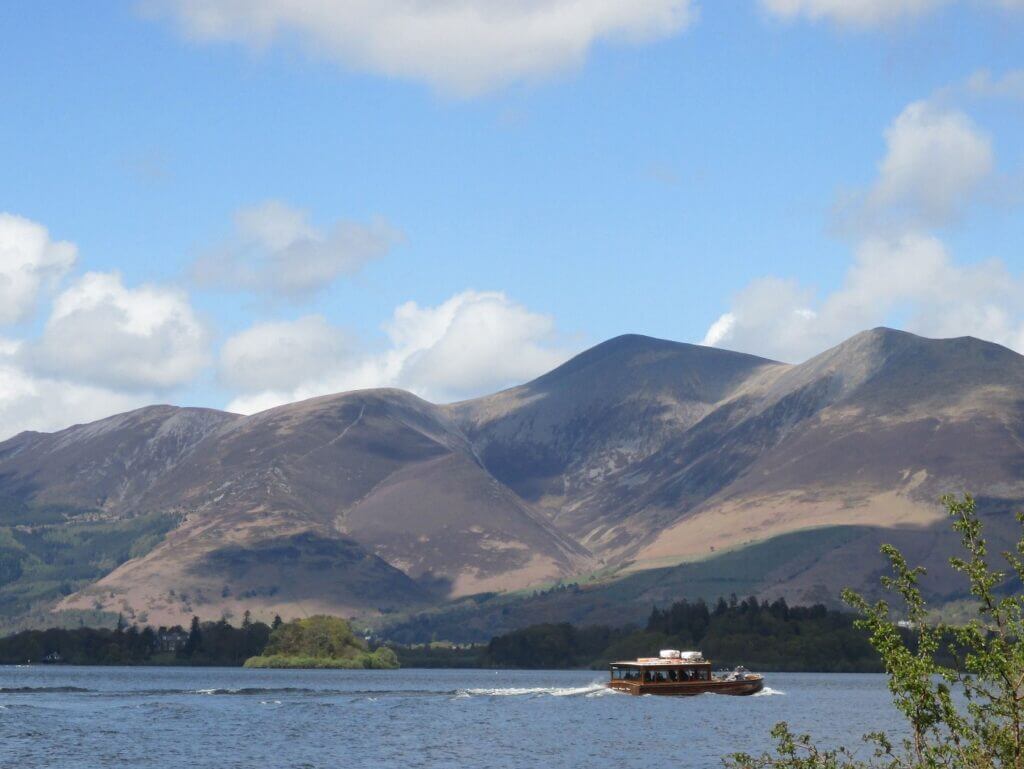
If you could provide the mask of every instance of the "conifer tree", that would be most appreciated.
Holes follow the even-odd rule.
[[[193,616],[190,627],[188,639],[183,648],[183,655],[187,657],[193,657],[202,647],[202,631],[200,622],[198,616]]]

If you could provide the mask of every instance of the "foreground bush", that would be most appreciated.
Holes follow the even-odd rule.
[[[882,732],[865,736],[873,755],[861,760],[850,748],[820,749],[809,735],[795,735],[784,722],[776,725],[772,733],[777,742],[775,752],[756,757],[744,754],[733,755],[726,764],[737,769],[864,769],[871,766],[889,769],[1021,769],[1024,765],[1024,598],[1019,591],[1024,575],[1024,537],[1017,543],[1015,551],[1002,553],[1010,573],[991,569],[987,545],[972,497],[960,500],[949,496],[943,499],[962,544],[964,556],[951,558],[952,567],[964,575],[974,600],[975,617],[965,626],[951,627],[930,623],[919,585],[922,568],[911,568],[896,547],[883,546],[883,553],[889,558],[894,575],[881,580],[887,591],[897,594],[915,631],[909,638],[900,631],[885,599],[872,604],[853,591],[846,591],[843,598],[861,614],[857,625],[871,633],[871,643],[883,659],[895,705],[907,721],[911,737],[896,744]],[[939,664],[943,651],[952,656],[952,665]]]

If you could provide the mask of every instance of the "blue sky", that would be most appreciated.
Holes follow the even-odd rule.
[[[1024,5],[1014,0],[939,2],[935,0],[703,0],[533,0],[497,10],[494,0],[437,1],[461,9],[451,18],[400,0],[284,4],[283,0],[40,3],[16,0],[0,5],[0,212],[0,347],[0,433],[53,428],[154,401],[254,410],[299,397],[361,386],[400,386],[444,402],[528,379],[585,347],[626,331],[728,347],[797,362],[868,325],[891,324],[936,337],[974,333],[1024,351],[1024,216]]]

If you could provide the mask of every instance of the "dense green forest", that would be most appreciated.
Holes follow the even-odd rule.
[[[278,616],[272,625],[251,621],[247,612],[240,627],[234,627],[226,621],[202,622],[194,617],[188,630],[179,627],[140,628],[119,622],[117,629],[89,628],[28,630],[0,639],[0,664],[53,663],[88,665],[155,665],[220,666],[291,667],[391,668],[399,666],[394,652],[385,647],[370,648],[361,638],[356,637],[345,619],[317,616],[285,623]]]
[[[880,658],[872,648],[865,633],[853,627],[854,616],[818,605],[807,607],[790,607],[783,599],[770,603],[750,598],[740,601],[733,597],[709,607],[704,601],[678,601],[666,609],[653,609],[643,628],[626,629],[603,626],[576,627],[568,623],[541,623],[495,637],[486,645],[458,648],[446,644],[396,647],[403,666],[457,667],[600,668],[614,660],[656,655],[661,648],[700,649],[716,664],[726,668],[741,664],[756,670],[774,671],[881,672]]]
[[[853,627],[854,616],[817,605],[809,607],[791,607],[782,599],[769,603],[750,598],[739,602],[734,596],[729,602],[720,599],[713,608],[702,601],[681,601],[664,610],[654,609],[643,629],[625,630],[598,626],[577,628],[567,624],[536,625],[494,638],[484,652],[491,665],[507,667],[602,667],[610,661],[655,655],[663,648],[702,650],[713,662],[726,668],[741,664],[753,669],[779,671],[870,672],[882,670],[878,655],[869,644],[865,633]]]
[[[142,515],[124,520],[110,521],[90,514],[95,512],[54,506],[30,507],[12,497],[0,495],[0,625],[9,624],[19,618],[28,619],[34,610],[48,612],[54,603],[104,576],[126,561],[147,554],[178,522],[178,517],[158,514]],[[145,623],[145,615],[138,620]]]
[[[161,665],[240,666],[247,659],[262,652],[271,634],[271,627],[262,622],[251,622],[246,615],[240,627],[234,627],[224,620],[216,622],[200,622],[196,617],[188,630],[180,628],[125,627],[121,622],[116,629],[90,628],[28,630],[0,639],[0,664],[22,664],[49,661],[83,665]]]
[[[662,648],[699,649],[722,668],[742,664],[753,669],[771,671],[880,672],[880,660],[864,633],[853,626],[854,615],[828,609],[822,605],[790,607],[783,599],[770,603],[750,598],[740,601],[734,596],[710,606],[702,601],[679,601],[664,609],[654,608],[642,628],[576,627],[568,623],[538,624],[494,637],[489,644],[459,647],[448,644],[396,646],[397,661],[389,648],[367,644],[353,633],[347,622],[336,618],[315,617],[283,623],[277,618],[273,627],[245,618],[238,629],[225,621],[203,623],[194,618],[190,630],[178,628],[59,629],[26,631],[0,640],[0,664],[38,662],[55,653],[57,661],[75,664],[158,664],[239,666],[250,660],[249,667],[344,667],[353,668],[424,667],[600,668],[612,660],[654,655]],[[177,637],[179,648],[170,651],[165,647]]]

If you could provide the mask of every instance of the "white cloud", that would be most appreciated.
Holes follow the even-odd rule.
[[[35,309],[40,292],[54,286],[74,265],[77,254],[77,248],[71,243],[51,240],[46,228],[25,218],[7,213],[0,213],[0,324],[11,324],[24,319]]]
[[[191,307],[187,296],[180,292],[155,286],[125,287],[120,276],[114,273],[87,273],[58,296],[40,339],[25,348],[23,355],[32,371],[39,375],[102,387],[129,390],[159,390],[187,383],[197,375],[207,361],[207,334]]]
[[[637,43],[668,37],[685,28],[696,16],[693,0],[435,0],[344,0],[149,0],[145,7],[172,15],[189,38],[205,41],[235,41],[261,48],[283,38],[299,41],[308,51],[335,59],[346,66],[373,73],[425,81],[442,90],[465,95],[476,94],[518,80],[535,78],[582,64],[593,44],[609,39]]]
[[[61,429],[75,423],[83,423],[146,405],[151,402],[151,395],[137,393],[123,393],[103,388],[43,377],[37,377],[25,370],[20,359],[21,343],[0,338],[0,441],[25,430],[48,431]]]
[[[279,201],[269,201],[252,207],[240,209],[235,215],[236,235],[232,242],[201,257],[192,266],[193,279],[201,286],[233,291],[255,291],[293,298],[302,298],[328,286],[341,276],[356,273],[368,262],[384,255],[403,238],[401,233],[382,219],[365,224],[340,220],[326,233],[313,226],[307,213]]]
[[[73,423],[90,421],[150,403],[161,390],[191,381],[207,360],[206,334],[183,293],[151,286],[128,289],[117,274],[87,273],[56,296],[39,339],[21,340],[0,337],[0,440],[23,430],[55,430]],[[77,249],[72,243],[52,241],[44,226],[18,216],[0,213],[0,323],[18,322],[30,315],[42,293],[55,288],[77,260]]]
[[[753,282],[736,297],[730,310],[710,327],[703,343],[793,362],[799,362],[867,328],[891,324],[898,317],[905,330],[931,337],[973,336],[1000,343],[1024,353],[1024,280],[1010,273],[1003,263],[995,260],[973,265],[956,265],[940,240],[923,233],[910,233],[894,238],[870,238],[861,244],[840,288],[818,300],[810,288],[776,278],[764,278]]]
[[[846,26],[863,27],[876,26],[923,14],[948,4],[951,0],[761,0],[761,4],[768,12],[785,19],[793,19],[803,17],[816,21],[823,20]]]
[[[906,108],[885,132],[887,150],[873,188],[865,195],[858,243],[841,287],[821,298],[813,288],[774,276],[753,281],[735,297],[729,310],[709,327],[703,342],[797,363],[865,329],[881,325],[899,325],[909,331],[932,337],[974,335],[1024,352],[1024,276],[1014,275],[998,260],[966,265],[956,263],[941,240],[929,233],[927,227],[950,223],[964,212],[972,197],[993,173],[994,159],[990,140],[962,113],[917,101]]]
[[[939,107],[925,101],[909,104],[885,131],[887,153],[880,164],[878,179],[867,195],[863,212],[868,227],[874,228],[887,223],[900,226],[943,226],[959,218],[993,170],[994,158],[991,140],[963,112]]]
[[[772,14],[787,20],[806,18],[813,21],[826,21],[842,27],[863,28],[879,27],[922,16],[945,6],[953,4],[955,0],[760,0],[762,7]],[[1009,10],[1024,9],[1024,0],[981,0],[981,2]]]
[[[1024,69],[1008,70],[999,77],[994,77],[989,70],[980,70],[972,74],[967,80],[963,88],[967,93],[976,97],[1018,100],[1024,100]],[[1024,8],[1024,0],[1021,0],[1018,7]]]
[[[544,372],[565,360],[565,351],[548,346],[556,330],[551,316],[537,314],[511,301],[501,293],[464,292],[433,308],[425,307],[409,302],[396,309],[388,331],[397,348],[407,352],[398,381],[399,385],[443,399],[462,397],[518,383]]]
[[[353,345],[348,336],[321,316],[311,315],[289,322],[271,322],[258,324],[226,340],[220,354],[220,377],[227,386],[239,390],[287,390],[302,381],[318,380],[332,375],[354,357]]]
[[[435,402],[446,402],[489,392],[530,379],[562,363],[570,354],[555,343],[555,328],[552,318],[532,312],[498,292],[465,291],[432,308],[411,302],[399,306],[385,328],[390,342],[386,350],[374,353],[357,353],[346,334],[316,317],[255,327],[227,341],[221,356],[222,377],[244,391],[227,406],[230,410],[248,413],[317,395],[371,387],[402,387]],[[266,379],[259,376],[260,369],[268,372]]]

